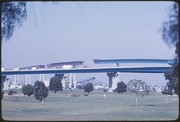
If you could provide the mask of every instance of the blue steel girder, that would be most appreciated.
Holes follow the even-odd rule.
[[[47,74],[64,73],[99,73],[116,72],[133,73],[164,73],[170,71],[172,71],[172,67],[135,67],[127,68],[111,67],[103,67],[99,68],[82,68],[66,69],[45,69],[29,70],[18,70],[20,71],[6,70],[1,72],[1,75],[13,75],[30,74]]]
[[[93,62],[97,64],[108,63],[165,63],[171,65],[175,63],[179,63],[179,61],[178,60],[164,59],[103,59],[105,60],[101,59],[92,59],[95,61]]]

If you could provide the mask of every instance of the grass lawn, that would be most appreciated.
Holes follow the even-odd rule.
[[[89,94],[89,96],[83,96],[83,91],[62,91],[55,94],[50,91],[48,97],[44,99],[44,104],[34,98],[34,96],[26,97],[21,94],[11,96],[5,95],[2,101],[2,118],[5,120],[52,120],[59,121],[70,120],[68,121],[75,120],[99,120],[103,121],[108,120],[163,120],[176,120],[179,115],[179,101],[177,96],[168,96],[168,103],[166,103],[166,97],[160,93],[155,93],[153,92],[148,96],[143,97],[138,100],[138,104],[139,105],[135,106],[135,102],[136,96],[133,94],[126,93],[122,94],[112,93],[107,93],[105,98],[102,91],[94,91]],[[82,95],[78,97],[73,97],[70,95],[74,93],[78,93]]]

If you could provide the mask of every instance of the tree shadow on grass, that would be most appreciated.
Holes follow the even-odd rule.
[[[154,107],[156,105],[150,104],[144,106],[149,106]]]

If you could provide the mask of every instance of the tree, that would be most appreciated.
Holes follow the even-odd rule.
[[[26,6],[26,2],[3,2],[2,5],[2,20],[1,24],[2,22],[1,31],[1,39],[5,41],[5,40],[9,40],[13,34],[14,31],[16,27],[20,27],[25,20],[26,20],[27,16]]]
[[[64,75],[65,74],[56,74],[55,76],[50,79],[49,88],[49,90],[54,91],[56,93],[58,91],[62,91],[63,89],[61,81]]]
[[[24,85],[21,90],[22,93],[26,96],[27,94],[28,97],[32,95],[33,93],[33,86],[30,84],[26,84],[28,85]]]
[[[173,95],[173,91],[166,85],[161,93],[165,95]]]
[[[4,92],[2,90],[1,93],[1,99],[3,99]]]
[[[147,95],[149,95],[149,91],[147,86],[145,82],[141,80],[135,80],[137,79],[129,81],[129,83],[127,85],[127,89],[128,91],[137,95],[136,100],[136,107],[138,103],[138,96],[142,96],[140,97]]]
[[[117,83],[117,89],[116,87],[115,92],[120,93],[126,92],[127,90],[127,85],[123,82],[122,81]]]
[[[3,75],[1,75],[1,99],[3,99],[4,91],[3,93],[4,83],[7,79],[7,76]]]
[[[43,99],[45,99],[48,95],[48,89],[42,81],[36,81],[33,88],[34,93],[34,97],[38,100],[40,100],[43,104]]]
[[[87,92],[89,94],[92,90],[93,92],[94,88],[92,84],[93,83],[87,83],[84,88],[84,92]]]
[[[162,25],[162,37],[164,41],[169,45],[167,46],[175,46],[176,48],[175,52],[175,56],[174,60],[177,61],[176,63],[172,65],[173,69],[173,71],[171,72],[165,73],[165,78],[170,81],[168,81],[171,85],[172,83],[173,88],[170,88],[175,90],[175,93],[179,95],[179,11],[178,4],[174,2],[171,7],[169,12],[169,16],[168,20],[164,21]]]
[[[168,95],[173,95],[172,88],[171,90],[169,86],[168,88],[168,84],[170,83],[167,83],[162,92],[162,94],[166,95],[166,103],[168,103]]]

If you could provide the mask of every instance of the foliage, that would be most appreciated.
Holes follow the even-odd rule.
[[[137,79],[129,81],[129,83],[127,85],[128,92],[129,91],[132,93],[134,93],[138,96],[142,96],[149,95],[149,91],[147,86],[145,82],[141,80],[135,80]]]
[[[103,91],[105,94],[108,90],[109,89],[104,89]]]
[[[123,82],[122,81],[117,83],[117,89],[116,87],[115,92],[120,93],[126,92],[127,90],[127,85]]]
[[[1,99],[3,99],[4,92],[2,90],[1,93]]]
[[[176,55],[174,59],[175,61],[179,61],[179,10],[178,5],[177,3],[173,3],[172,8],[170,8],[169,15],[169,16],[168,20],[167,20],[163,22],[162,31],[162,36],[164,41],[170,46],[172,45],[176,47],[175,53]],[[179,62],[176,62],[176,63],[172,65],[173,69],[173,71],[171,72],[166,72],[165,75],[165,79],[168,80],[169,85],[168,86],[171,90],[175,90],[175,93],[178,94],[179,94]]]
[[[93,83],[87,83],[84,88],[84,92],[90,93],[90,92],[94,90],[94,88],[92,84]]]
[[[55,76],[50,79],[49,88],[49,90],[54,91],[56,93],[58,91],[62,91],[63,89],[61,81],[64,75],[65,74],[56,74]]]
[[[88,96],[88,94],[84,94],[83,96]]]
[[[25,20],[26,20],[27,16],[26,6],[26,2],[3,2],[2,5],[2,19],[0,20],[2,20],[1,24],[2,22],[1,30],[2,34],[1,32],[1,39],[4,40],[9,40],[11,36],[12,36],[14,31],[17,26],[20,27]]]
[[[129,81],[129,84],[128,82],[127,87],[128,91],[137,95],[136,100],[136,106],[138,102],[138,96],[142,96],[149,95],[149,91],[147,86],[145,82],[141,80],[135,80],[137,79]]]
[[[43,104],[43,99],[45,99],[48,95],[48,89],[42,81],[36,81],[33,88],[34,92],[34,97],[38,100],[40,100]]]
[[[162,36],[164,41],[169,45],[173,45],[175,46],[179,40],[178,41],[179,37],[179,15],[178,11],[179,13],[178,5],[177,3],[173,3],[172,8],[170,8],[169,15],[169,16],[168,20],[163,22],[162,31]]]
[[[33,93],[33,86],[30,84],[25,85],[23,86],[21,91],[24,95],[28,95],[28,97],[32,95]]]
[[[16,91],[12,90],[11,89],[8,93],[8,95],[13,95],[17,93]]]
[[[164,87],[163,91],[160,93],[167,95],[173,95],[173,93],[171,89],[167,86],[165,87]]]
[[[4,91],[3,93],[4,83],[6,81],[7,77],[8,76],[2,75],[1,76],[1,99],[3,99]]]

